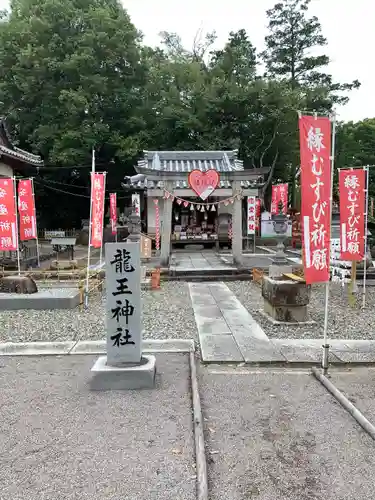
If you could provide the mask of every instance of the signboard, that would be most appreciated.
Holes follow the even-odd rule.
[[[261,237],[264,238],[273,238],[278,236],[274,228],[274,224],[271,218],[271,213],[269,212],[263,212],[261,215]],[[288,225],[287,230],[285,234],[288,238],[292,236],[292,223],[289,219],[288,221]]]
[[[189,185],[191,188],[202,200],[206,200],[215,190],[219,184],[220,180],[220,174],[215,170],[211,169],[205,172],[195,169],[189,173],[188,180]]]
[[[60,238],[65,237],[65,231],[61,230],[45,230],[44,234],[44,238],[46,239],[50,239],[55,237]]]
[[[145,259],[150,259],[152,255],[152,239],[144,235],[141,235],[140,239],[141,249],[141,257]]]
[[[124,363],[139,363],[141,359],[141,298],[140,294],[141,288],[140,243],[120,242],[122,243],[106,243],[105,248],[106,270],[106,309],[107,363],[112,366]]]

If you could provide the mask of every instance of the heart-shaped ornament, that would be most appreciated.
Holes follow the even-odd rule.
[[[219,173],[215,170],[209,170],[205,172],[196,169],[196,170],[191,171],[188,177],[188,181],[191,188],[202,200],[206,200],[215,190],[219,184],[220,178]]]

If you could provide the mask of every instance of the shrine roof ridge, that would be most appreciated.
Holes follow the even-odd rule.
[[[28,164],[31,164],[36,166],[40,166],[44,164],[43,160],[40,156],[30,153],[15,146],[14,145],[11,139],[5,123],[5,117],[0,117],[0,156],[2,155],[10,157]]]
[[[182,172],[190,172],[196,169],[203,171],[214,169],[220,172],[232,172],[244,170],[243,162],[237,158],[238,150],[206,151],[195,151],[143,151],[144,155],[143,159],[139,160],[137,166],[135,167],[138,172],[145,170],[145,169],[154,171],[175,173]]]

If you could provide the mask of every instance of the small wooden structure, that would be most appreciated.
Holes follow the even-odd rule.
[[[264,273],[262,270],[255,268],[252,269],[252,274],[253,282],[258,283],[256,284],[262,285]]]

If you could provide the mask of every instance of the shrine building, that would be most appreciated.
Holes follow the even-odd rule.
[[[231,151],[144,151],[144,156],[135,167],[137,175],[127,178],[132,189],[141,194],[141,218],[146,221],[147,235],[154,237],[160,231],[161,245],[161,265],[168,265],[171,249],[174,245],[186,247],[191,244],[202,244],[206,246],[220,246],[228,243],[228,234],[231,241],[234,262],[240,265],[242,258],[243,240],[246,235],[247,196],[260,196],[260,190],[264,184],[264,178],[269,172],[269,167],[245,169],[243,163],[237,156],[238,150]],[[210,185],[202,194],[198,191],[205,182],[205,177],[214,177],[217,181],[213,189]],[[192,188],[192,178],[188,175],[194,171],[201,171],[202,175],[196,172],[198,187],[195,192]]]
[[[0,177],[12,177],[16,175],[27,176],[31,176],[35,173],[35,169],[29,167],[38,167],[43,166],[43,161],[40,156],[35,155],[25,151],[13,145],[6,127],[5,118],[1,116],[0,121]]]

